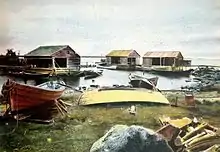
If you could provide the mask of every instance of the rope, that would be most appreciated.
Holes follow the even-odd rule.
[[[9,106],[11,104],[10,101],[11,96],[12,92],[12,91],[14,88],[16,84],[15,82],[8,79],[6,83],[3,84],[2,91],[1,92],[5,101],[6,101],[6,105],[8,102]]]
[[[8,109],[7,107],[5,114],[4,115],[8,114],[8,113],[11,109],[11,105],[10,100],[12,93],[13,89],[15,91],[15,95],[16,99],[15,98],[16,104],[16,109],[18,109],[17,94],[17,93],[16,89],[14,89],[16,84],[17,83],[8,79],[6,83],[3,84],[2,91],[3,96],[6,102],[6,107],[8,103],[10,105]],[[1,136],[9,135],[15,132],[15,131],[18,127],[18,110],[16,110],[17,114],[16,124],[15,128],[11,131],[7,133],[1,134],[0,135]]]

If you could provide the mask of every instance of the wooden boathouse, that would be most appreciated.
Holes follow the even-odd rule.
[[[75,52],[69,45],[56,45],[52,46],[41,46],[26,54],[24,57],[25,60],[28,65],[31,65],[32,69],[31,67],[32,72],[47,73],[55,70],[57,73],[58,74],[68,73],[75,72],[80,70],[80,55]]]
[[[110,65],[124,65],[131,66],[140,65],[140,55],[136,52],[138,51],[134,50],[130,49],[132,50],[113,50],[109,53],[106,56],[107,64]]]
[[[181,52],[179,51],[157,51],[153,52],[146,52],[146,53],[143,57],[143,65],[144,67],[159,66],[172,66],[176,67],[181,66],[189,66],[191,65],[191,61],[189,60],[184,60],[184,58]]]

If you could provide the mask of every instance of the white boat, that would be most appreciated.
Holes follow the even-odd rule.
[[[158,77],[148,78],[137,75],[131,74],[129,75],[130,83],[131,85],[136,88],[142,88],[151,89],[155,89],[159,78]]]

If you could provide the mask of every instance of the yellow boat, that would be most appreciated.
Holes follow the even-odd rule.
[[[166,97],[159,92],[157,91],[153,91],[145,89],[133,88],[114,88],[109,89],[100,89],[89,91],[84,92],[81,96],[78,101],[79,103],[79,105],[89,105],[104,104],[123,103],[129,103],[127,102],[134,103],[154,103],[158,104],[169,105],[170,104]]]

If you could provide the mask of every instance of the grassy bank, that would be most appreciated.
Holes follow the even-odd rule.
[[[95,141],[101,137],[112,126],[116,124],[139,125],[156,130],[160,128],[160,125],[158,119],[159,117],[164,115],[172,118],[189,117],[203,117],[204,120],[217,127],[220,127],[219,113],[220,111],[220,103],[209,103],[211,104],[198,105],[196,109],[191,109],[185,108],[164,106],[156,107],[139,106],[137,109],[137,115],[135,116],[129,115],[126,108],[115,108],[107,109],[104,107],[74,107],[70,109],[69,117],[62,118],[58,116],[53,124],[47,125],[19,122],[18,126],[12,134],[11,132],[16,126],[16,122],[11,122],[7,125],[1,123],[0,130],[0,151],[4,151],[8,152],[12,151],[27,152],[31,151],[32,152],[87,152]],[[75,99],[68,97],[64,101],[75,102]]]

